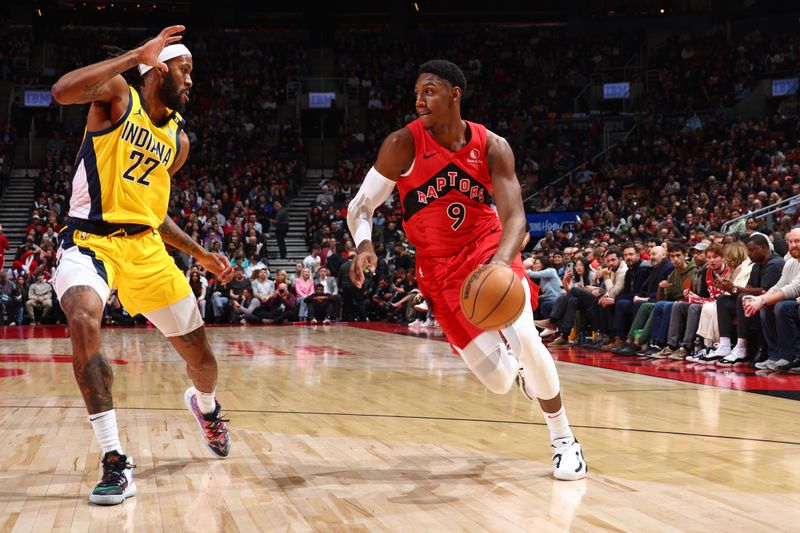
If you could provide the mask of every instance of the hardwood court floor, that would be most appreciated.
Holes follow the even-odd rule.
[[[213,328],[207,331],[220,362],[220,397],[232,429],[232,454],[227,460],[214,460],[202,445],[194,419],[183,409],[182,394],[188,383],[181,360],[153,329],[104,329],[105,352],[115,361],[114,395],[123,442],[136,464],[138,495],[115,507],[93,507],[86,499],[97,478],[99,455],[71,370],[69,340],[63,337],[63,328],[0,328],[0,531],[521,531],[797,531],[800,518],[800,404],[793,400],[569,363],[558,362],[569,417],[590,465],[589,478],[578,482],[558,482],[551,478],[548,434],[539,411],[516,390],[502,397],[486,392],[444,342],[338,325],[324,326]]]

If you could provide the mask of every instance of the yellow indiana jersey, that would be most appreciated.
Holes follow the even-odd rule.
[[[140,224],[156,228],[162,223],[167,211],[170,192],[170,178],[168,170],[180,151],[180,133],[186,123],[177,111],[168,110],[167,118],[157,125],[153,123],[144,108],[138,89],[129,86],[129,106],[121,118],[108,128],[97,132],[85,132],[83,142],[77,158],[73,176],[69,213],[70,217],[98,222]]]

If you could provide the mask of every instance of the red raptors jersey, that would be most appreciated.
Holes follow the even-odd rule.
[[[486,127],[475,123],[465,122],[472,133],[468,143],[456,152],[451,152],[436,142],[424,128],[419,118],[407,126],[411,132],[415,143],[415,158],[410,173],[401,177],[397,183],[403,210],[403,227],[409,240],[415,247],[418,255],[432,257],[450,256],[460,251],[468,244],[485,235],[502,229],[498,216],[491,206],[492,185],[486,158]]]

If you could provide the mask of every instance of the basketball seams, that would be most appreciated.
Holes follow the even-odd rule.
[[[489,311],[483,319],[479,321],[475,321],[476,324],[482,324],[484,320],[490,317],[505,299],[517,279],[516,274],[510,278],[510,281],[507,286],[503,294],[497,301],[493,308]],[[479,295],[479,288],[475,295],[474,301],[477,302]],[[486,275],[484,281],[490,277],[493,273],[493,272]],[[494,271],[497,271],[496,267]]]
[[[472,321],[475,313],[475,309],[477,305],[478,299],[479,294],[481,289],[490,276],[497,270],[497,265],[491,265],[487,267],[482,267],[487,270],[488,270],[481,281],[479,286],[474,289],[474,296],[472,299],[472,308],[471,312],[468,317]],[[472,276],[472,274],[469,275]]]

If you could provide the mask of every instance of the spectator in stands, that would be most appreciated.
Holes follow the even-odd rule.
[[[311,249],[310,254],[304,259],[302,264],[305,268],[309,269],[315,274],[322,264],[322,259],[320,254],[321,250],[319,244],[314,244]]]
[[[254,273],[254,277],[251,282],[254,296],[263,304],[267,302],[265,301],[275,292],[275,283],[268,278],[268,270],[265,268],[260,268]]]
[[[242,324],[251,323],[261,323],[261,317],[255,314],[261,303],[259,299],[254,296],[252,286],[245,286],[242,291],[242,296],[240,300],[236,299],[232,301],[231,312],[231,323],[238,323]]]
[[[315,200],[315,204],[322,206],[329,206],[334,204],[334,196],[331,192],[331,188],[327,185],[323,185],[320,192],[317,196]]]
[[[605,266],[595,270],[595,281],[597,285],[589,288],[577,287],[570,289],[564,313],[559,324],[561,336],[550,343],[551,347],[568,346],[570,332],[575,323],[576,313],[580,310],[587,314],[592,322],[592,327],[596,329],[600,326],[598,309],[602,306],[608,306],[613,305],[613,300],[622,290],[627,266],[620,261],[618,248],[611,248],[604,254]],[[598,334],[596,339],[592,339],[591,344],[598,348],[608,343],[608,337],[605,342],[599,343],[603,336]]]
[[[627,266],[623,288],[615,299],[613,308],[612,331],[615,339],[600,348],[605,351],[611,351],[619,348],[624,344],[626,336],[634,317],[634,299],[638,297],[640,299],[646,298],[646,285],[653,268],[651,263],[642,260],[636,246],[632,243],[627,243],[622,247],[624,261]]]
[[[355,319],[362,321],[366,321],[366,302],[365,291],[370,283],[365,283],[362,290],[355,286],[350,279],[349,272],[352,265],[352,259],[348,259],[340,266],[337,278],[337,282],[341,290],[342,300],[342,315],[344,321],[352,321]]]
[[[314,293],[308,296],[304,299],[306,303],[308,315],[311,319],[312,324],[322,321],[325,324],[330,324],[333,313],[333,304],[329,295],[325,293],[325,288],[321,283],[317,283],[314,287]]]
[[[303,262],[300,261],[295,263],[295,271],[289,276],[290,286],[290,290],[295,290],[295,285],[296,281],[302,277],[302,272],[304,267]]]
[[[284,282],[278,285],[274,296],[268,299],[267,303],[260,308],[259,316],[262,317],[261,322],[265,324],[279,324],[287,321],[291,322],[297,319],[297,315],[296,296],[289,291],[287,284]]]
[[[314,293],[314,282],[309,269],[302,266],[300,276],[294,280],[294,285],[295,293],[299,307],[299,320],[302,321],[308,320],[309,317],[305,300],[306,297]]]
[[[587,313],[594,332],[594,341],[585,343],[585,345],[598,349],[605,345],[612,343],[611,332],[616,297],[621,293],[624,287],[624,281],[628,267],[622,259],[621,254],[618,248],[611,247],[602,252],[603,264],[596,272],[596,279],[602,283],[596,302],[588,308]],[[597,250],[603,250],[599,246]]]
[[[394,252],[392,265],[395,270],[401,270],[405,272],[413,271],[415,263],[414,256],[410,254],[408,249],[404,243],[400,242],[396,242],[394,246]]]
[[[790,257],[785,262],[779,280],[763,294],[742,301],[745,316],[752,317],[759,313],[761,326],[768,348],[768,359],[756,363],[756,369],[784,372],[800,367],[800,315],[798,315],[798,298],[800,298],[800,228],[795,228],[787,234]],[[727,358],[732,358],[733,351]]]
[[[666,249],[662,246],[653,246],[649,252],[650,259],[654,266],[643,287],[642,294],[635,296],[633,300],[634,306],[634,319],[628,331],[626,342],[618,348],[611,351],[616,355],[631,356],[642,350],[649,343],[652,327],[652,312],[658,299],[658,292],[661,282],[667,280],[674,270],[674,266],[668,258]]]
[[[662,350],[662,355],[675,360],[682,360],[695,353],[700,349],[696,342],[698,329],[703,306],[715,304],[717,298],[724,293],[718,282],[723,279],[730,279],[731,273],[730,267],[725,263],[723,248],[720,244],[707,244],[702,242],[695,245],[694,249],[704,248],[707,265],[697,270],[695,277],[690,288],[686,290],[684,300],[674,303],[671,311],[667,343],[667,347]]]
[[[27,275],[23,273],[18,275],[17,274],[15,287],[13,293],[16,312],[16,325],[23,325],[25,306],[26,302],[28,299],[28,295],[29,285],[27,281]]]
[[[282,283],[287,284],[287,287],[290,287],[291,283],[286,271],[281,269],[276,272],[275,279],[274,283],[276,288]]]
[[[387,277],[380,276],[370,297],[368,313],[373,320],[387,320],[393,310],[391,303],[395,297],[396,289]]]
[[[16,285],[13,281],[9,280],[6,272],[0,270],[0,324],[5,325],[7,320],[8,325],[16,325],[17,315],[17,304],[14,295]]]
[[[270,219],[271,223],[275,225],[276,231],[276,239],[278,244],[280,256],[281,259],[287,259],[286,236],[289,231],[290,225],[288,208],[284,207],[280,201],[275,201],[273,204],[273,217]]]
[[[746,316],[742,298],[746,296],[760,297],[776,284],[781,278],[785,260],[771,251],[768,239],[763,234],[753,234],[746,242],[749,258],[754,263],[746,288],[735,287],[733,282],[722,280],[719,285],[730,295],[721,295],[717,300],[717,310],[720,339],[719,346],[699,362],[712,363],[725,358],[730,363],[740,362],[748,359],[748,345],[750,341],[756,342],[760,338],[759,317],[754,315]],[[736,347],[732,347],[733,338],[737,339]]]
[[[563,286],[556,270],[551,266],[547,257],[527,258],[523,263],[527,273],[528,277],[538,283],[540,289],[538,299],[538,304],[537,315],[545,317],[549,317],[553,307],[558,298],[563,294]]]
[[[346,253],[344,244],[340,242],[336,244],[335,253],[328,258],[326,262],[326,267],[330,270],[330,275],[338,279],[339,279],[339,272],[341,265],[345,263],[348,259],[349,255]],[[338,287],[342,287],[340,283]]]
[[[321,267],[319,271],[318,283],[323,285],[325,294],[329,295],[332,306],[330,318],[335,321],[340,319],[341,313],[342,300],[339,291],[337,282],[335,277],[331,276],[329,270],[325,267]]]
[[[640,356],[651,357],[661,352],[666,345],[671,310],[674,303],[684,298],[684,290],[690,288],[692,280],[696,272],[696,266],[693,260],[688,257],[686,244],[678,241],[670,241],[667,245],[668,256],[674,268],[666,280],[660,282],[658,286],[657,299],[650,318],[652,325],[651,329],[652,333],[651,344],[636,354]]]
[[[28,290],[28,300],[26,301],[25,308],[30,319],[32,325],[37,325],[35,310],[41,307],[41,321],[49,319],[53,306],[53,300],[54,292],[52,286],[46,281],[44,272],[40,272],[36,277],[36,282],[31,285]]]
[[[199,312],[205,322],[206,307],[207,281],[204,283],[203,278],[197,268],[193,268],[189,276],[189,284],[196,298]]]
[[[4,234],[2,225],[0,225],[0,270],[4,269],[3,268],[5,252],[6,250],[10,250],[10,244],[5,234]]]

